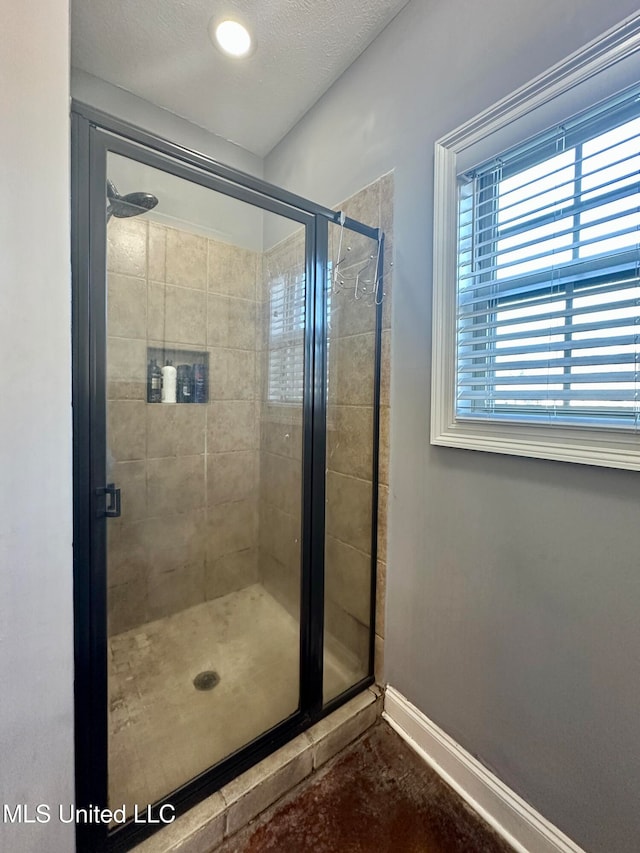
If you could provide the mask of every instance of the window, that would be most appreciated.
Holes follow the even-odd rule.
[[[579,119],[567,123],[459,179],[458,230],[456,417],[639,428],[640,412],[640,92],[633,92],[616,103],[609,102]]]
[[[289,404],[300,404],[303,400],[304,378],[304,340],[306,299],[305,278],[303,273],[289,273],[281,275],[271,281],[269,307],[270,311],[269,334],[268,401]],[[330,365],[332,302],[332,262],[328,261],[327,270],[326,308],[327,316],[327,365]],[[328,398],[330,379],[327,372],[326,383],[326,393]]]
[[[619,83],[638,79],[630,64],[613,67],[612,57],[622,53],[640,36],[640,16],[614,30],[436,144],[436,183],[434,241],[434,348],[432,410],[432,443],[640,470],[640,87],[626,88]]]
[[[302,272],[292,272],[280,275],[271,281],[270,287],[269,306],[270,313],[269,326],[268,397],[270,402],[293,404],[299,404],[303,402],[304,374],[305,289],[305,278]]]

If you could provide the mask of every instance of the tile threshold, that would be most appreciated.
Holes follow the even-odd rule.
[[[303,781],[354,741],[375,723],[382,711],[383,693],[377,685],[373,685],[235,779],[180,817],[174,822],[134,848],[132,853],[210,853]]]

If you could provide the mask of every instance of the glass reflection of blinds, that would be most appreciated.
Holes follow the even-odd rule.
[[[269,308],[270,312],[269,325],[268,401],[284,403],[301,403],[303,399],[304,373],[305,286],[305,279],[303,273],[288,273],[277,277],[271,282]]]
[[[457,323],[457,417],[464,417],[638,427],[640,416],[640,91],[601,106],[460,178],[459,201]]]

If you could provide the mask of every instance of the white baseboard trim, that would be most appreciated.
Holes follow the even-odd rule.
[[[386,687],[383,717],[414,750],[489,824],[519,853],[585,853],[581,848],[543,817],[413,705],[393,687]]]

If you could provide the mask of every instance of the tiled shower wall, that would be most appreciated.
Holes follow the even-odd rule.
[[[332,298],[329,363],[329,397],[327,451],[327,503],[325,577],[325,630],[329,638],[328,645],[336,641],[353,653],[365,674],[368,650],[370,597],[368,591],[371,548],[370,535],[373,405],[375,308],[367,297],[356,299],[354,279],[362,257],[376,250],[371,240],[344,232],[341,259],[338,259],[339,227],[330,226],[330,251],[334,262],[346,257],[345,284]],[[385,235],[383,325],[382,331],[378,511],[376,622],[376,676],[382,681],[388,485],[390,378],[389,368],[393,235],[393,176],[390,172],[337,207],[349,217],[381,229]]]
[[[112,220],[108,227],[108,431],[110,479],[122,488],[122,518],[108,522],[108,570],[110,633],[116,633],[260,581],[294,616],[298,614],[300,589],[302,406],[274,404],[268,400],[269,286],[275,276],[304,271],[304,245],[301,231],[262,255],[142,219]],[[370,543],[367,533],[371,503],[371,460],[374,310],[346,292],[332,295],[327,462],[327,521],[326,638],[365,668],[369,627],[369,585]],[[338,206],[347,215],[385,231],[385,304],[383,309],[376,664],[379,675],[382,667],[386,565],[386,512],[388,492],[389,363],[393,233],[393,177],[390,173]],[[169,349],[208,350],[210,361],[209,405],[146,404],[147,346],[163,346]],[[331,226],[330,259],[334,259],[339,228]],[[351,251],[357,257],[357,237]]]
[[[296,618],[299,614],[300,596],[302,469],[303,447],[302,402],[272,402],[269,398],[269,352],[273,343],[270,339],[271,307],[270,296],[272,284],[283,277],[290,288],[297,275],[303,275],[305,271],[305,255],[304,232],[299,230],[290,237],[264,253],[262,267],[262,286],[260,299],[261,335],[260,340],[261,392],[260,498],[259,507],[259,567],[262,585]],[[302,387],[302,358],[293,362],[298,364],[297,375],[290,376],[291,385]],[[304,329],[300,327],[296,348],[303,347]]]
[[[256,289],[259,254],[143,219],[113,220],[108,225],[108,349],[107,370],[109,478],[122,488],[122,517],[108,522],[109,631],[116,633],[243,587],[258,580],[258,400],[256,374]],[[146,398],[147,346],[209,352],[209,404],[147,404]]]
[[[332,295],[329,355],[329,396],[327,450],[327,530],[325,572],[326,611],[325,622],[326,645],[341,658],[349,657],[363,676],[367,667],[370,612],[370,569],[371,547],[373,388],[375,309],[367,300],[355,300],[353,290],[347,288]],[[259,506],[260,548],[259,568],[262,584],[293,613],[297,615],[299,594],[300,482],[302,451],[300,406],[272,404],[268,402],[269,282],[279,274],[298,271],[303,263],[302,233],[298,232],[266,253],[263,266],[262,319],[262,396],[260,502]],[[386,232],[384,278],[385,303],[383,311],[380,432],[377,592],[376,601],[376,667],[378,678],[382,678],[386,568],[386,522],[388,497],[390,334],[393,236],[393,174],[388,174],[337,207],[349,216]],[[360,263],[376,244],[345,231],[342,250]],[[330,260],[335,264],[339,238],[339,227],[330,226]]]

